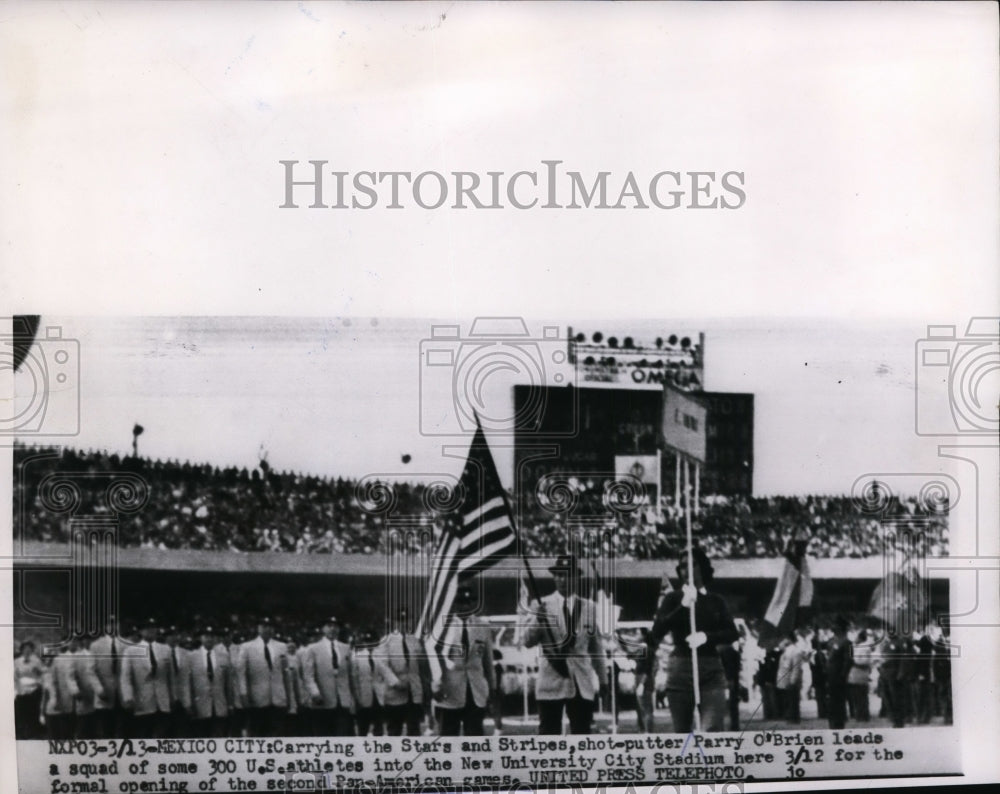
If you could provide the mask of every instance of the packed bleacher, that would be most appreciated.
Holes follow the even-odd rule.
[[[16,445],[15,450],[15,532],[24,540],[64,542],[70,537],[69,512],[53,509],[53,498],[43,485],[56,475],[73,484],[81,500],[75,515],[99,515],[111,512],[101,476],[124,472],[136,474],[147,484],[148,501],[134,512],[118,514],[119,546],[128,547],[304,553],[393,554],[428,551],[437,532],[454,516],[433,509],[437,503],[422,484],[392,483],[394,510],[386,514],[379,494],[368,493],[371,483],[272,470],[264,461],[252,470],[120,456],[101,452]],[[805,529],[811,538],[807,554],[820,558],[861,558],[880,554],[884,543],[882,524],[888,519],[903,532],[910,528],[920,550],[931,557],[948,554],[947,504],[923,505],[914,497],[894,497],[875,513],[851,497],[809,496],[752,498],[704,495],[699,499],[692,529],[710,557],[731,559],[781,556],[792,533]],[[685,527],[684,514],[671,495],[664,496],[659,511],[645,501],[617,503],[613,484],[568,480],[556,489],[512,500],[526,553],[542,556],[564,553],[572,537],[584,536],[593,548],[580,551],[607,554],[623,560],[674,558],[684,549]],[[399,534],[387,526],[404,516],[420,531]]]

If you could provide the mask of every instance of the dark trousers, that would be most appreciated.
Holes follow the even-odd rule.
[[[169,722],[169,738],[185,738],[189,736],[189,718],[187,713],[180,702],[175,702],[172,707]]]
[[[311,710],[312,724],[312,736],[354,736],[354,729],[352,717],[348,709],[341,707],[333,708],[315,708]]]
[[[98,739],[98,729],[97,716],[95,712],[91,712],[84,714],[78,714],[76,718],[75,738],[81,740]]]
[[[708,688],[700,691],[700,704],[701,730],[704,732],[724,730],[727,708],[725,688]],[[672,723],[672,733],[688,733],[693,729],[695,704],[693,690],[675,690],[671,689],[666,692]]]
[[[227,719],[224,717],[210,717],[208,718],[199,718],[191,719],[189,723],[189,736],[192,738],[220,738],[226,736],[227,730]]]
[[[777,702],[777,689],[775,683],[765,683],[761,686],[762,704],[765,719],[769,720],[777,718],[780,714]]]
[[[369,707],[356,707],[355,719],[357,734],[359,736],[367,736],[370,730],[373,736],[379,736],[383,735],[384,729],[384,722],[381,707],[376,703]]]
[[[130,722],[130,738],[167,738],[170,717],[169,713],[161,712],[155,712],[150,714],[140,715],[134,715]]]
[[[558,735],[562,733],[564,709],[570,723],[569,734],[591,734],[595,701],[585,699],[578,694],[570,699],[538,700],[539,724],[539,735]]]
[[[437,714],[441,736],[484,736],[484,719],[486,710],[476,705],[471,689],[467,687],[465,706],[459,709],[437,708]]]
[[[95,710],[94,716],[97,734],[97,738],[101,739],[116,738],[120,738],[124,736],[123,711],[118,707]]]
[[[280,735],[282,728],[282,710],[274,706],[246,709],[246,727],[250,737],[272,737]]]
[[[918,724],[926,724],[930,722],[931,712],[931,683],[926,679],[919,679],[912,682],[911,688],[915,722]]]
[[[70,740],[74,738],[75,724],[75,714],[45,714],[46,726],[46,735],[49,740]]]
[[[854,719],[858,721],[865,722],[869,721],[870,717],[868,684],[849,684],[849,695]]]
[[[735,682],[729,685],[728,692],[729,720],[729,730],[734,731],[739,731],[739,715],[740,693],[739,683]]]
[[[936,705],[938,711],[944,719],[944,724],[951,725],[953,721],[952,704],[951,684],[950,680],[938,680],[934,684]]]
[[[421,736],[420,726],[423,716],[423,708],[421,704],[410,702],[405,704],[384,706],[384,711],[386,723],[386,733],[390,736],[401,736],[405,725],[408,736]]]
[[[20,739],[41,739],[43,735],[42,727],[39,721],[40,707],[42,696],[42,689],[37,689],[29,694],[16,696],[14,704],[15,726],[15,738]]]
[[[847,716],[847,710],[848,690],[846,684],[842,686],[827,686],[827,716],[830,729],[841,729],[845,727]]]
[[[818,684],[814,684],[814,692],[817,705],[817,717],[821,719],[825,719],[827,715],[827,690],[825,682]]]
[[[232,737],[239,737],[243,736],[247,726],[247,717],[246,710],[242,708],[230,709],[227,721],[227,736]]]
[[[800,703],[801,699],[801,689],[797,686],[792,687],[782,688],[777,689],[779,699],[780,709],[780,717],[789,722],[794,723],[799,723],[801,719]]]

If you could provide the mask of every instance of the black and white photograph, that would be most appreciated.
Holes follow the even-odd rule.
[[[0,790],[42,794],[263,791],[662,794],[990,783],[999,779],[1000,549],[1000,61],[996,2],[763,2],[759,3],[31,2],[0,2],[0,137],[9,155],[0,182],[0,585],[7,688],[0,692]]]

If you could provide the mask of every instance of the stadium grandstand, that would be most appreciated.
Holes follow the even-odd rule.
[[[204,464],[156,460],[98,452],[18,444],[15,448],[15,533],[22,540],[61,543],[69,541],[69,516],[46,508],[40,486],[51,475],[66,474],[80,486],[77,514],[98,515],[110,512],[92,478],[122,471],[140,475],[148,485],[149,502],[136,513],[118,516],[118,546],[125,548],[364,555],[428,551],[434,532],[407,535],[425,540],[411,548],[390,541],[385,512],[367,509],[358,480],[273,471],[264,460],[255,468],[219,468]],[[936,557],[948,555],[947,504],[924,505],[915,497],[894,497],[875,514],[850,496],[776,496],[756,498],[702,494],[694,520],[694,534],[712,558],[736,560],[780,557],[792,532],[805,529],[810,537],[808,555],[814,558],[866,558],[881,554],[880,521],[890,518],[898,526],[919,525],[920,555]],[[604,547],[591,550],[623,560],[675,559],[684,547],[684,514],[667,494],[658,511],[654,504],[635,511],[607,512],[596,536]],[[519,530],[526,553],[538,556],[558,555],[566,549],[578,519],[593,528],[604,507],[605,483],[571,478],[573,512],[569,514],[530,495],[520,501]],[[394,515],[409,517],[410,524],[434,530],[450,517],[434,511],[424,484],[393,483]]]

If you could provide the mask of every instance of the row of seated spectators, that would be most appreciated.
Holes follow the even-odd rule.
[[[15,530],[26,540],[67,541],[70,532],[69,515],[108,515],[116,504],[120,542],[124,547],[313,553],[421,553],[431,549],[434,536],[454,516],[455,498],[427,483],[377,483],[273,471],[265,463],[253,470],[112,456],[103,452],[15,446]],[[884,541],[883,523],[909,534],[918,549],[934,557],[948,554],[947,504],[922,504],[910,496],[863,504],[849,497],[812,496],[755,498],[710,496],[700,498],[692,524],[696,538],[712,558],[780,557],[790,536],[799,529],[809,531],[809,556],[861,558],[881,553]],[[607,555],[623,559],[672,559],[683,549],[686,530],[683,512],[670,495],[664,497],[659,514],[646,496],[612,484],[552,476],[515,503],[520,534],[527,553],[540,556],[560,554],[575,544],[580,553]],[[136,474],[140,492],[112,495],[107,488],[121,472]],[[412,532],[389,532],[402,516]]]

